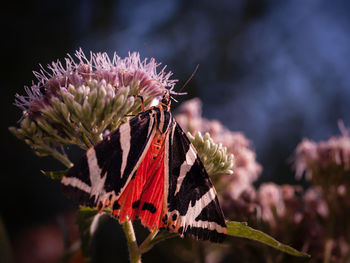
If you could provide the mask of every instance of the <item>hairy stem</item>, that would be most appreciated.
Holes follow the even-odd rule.
[[[130,263],[141,263],[141,254],[138,248],[138,247],[134,230],[133,226],[131,221],[127,218],[125,222],[123,223],[123,227],[127,241],[128,245],[129,253]]]

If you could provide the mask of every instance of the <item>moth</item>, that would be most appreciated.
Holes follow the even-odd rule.
[[[66,195],[80,204],[86,206],[95,207],[100,211],[107,207],[112,207],[112,213],[121,223],[128,219],[133,220],[138,217],[143,225],[147,227],[152,231],[156,229],[164,229],[176,233],[182,237],[191,236],[199,240],[209,240],[213,242],[222,242],[227,231],[225,220],[215,190],[203,165],[194,147],[189,140],[170,112],[171,101],[168,92],[165,92],[160,104],[138,114],[105,137],[102,141],[90,148],[62,179],[63,189]]]

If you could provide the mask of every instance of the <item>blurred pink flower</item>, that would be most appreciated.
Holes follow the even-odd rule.
[[[303,196],[304,212],[304,218],[303,223],[309,231],[309,237],[305,237],[304,244],[309,246],[314,249],[316,255],[321,258],[325,255],[316,252],[318,246],[320,251],[328,251],[330,257],[332,257],[332,262],[344,262],[340,260],[346,259],[346,254],[349,253],[349,237],[347,229],[349,220],[348,213],[350,206],[350,195],[348,190],[350,186],[350,140],[349,131],[345,129],[344,125],[339,125],[342,135],[337,137],[333,136],[326,141],[322,141],[317,143],[304,139],[297,147],[295,153],[295,163],[296,177],[299,178],[305,173],[307,179],[311,182],[313,186],[305,191]]]
[[[304,195],[304,199],[305,211],[308,216],[312,216],[314,218],[318,216],[320,216],[324,218],[327,218],[329,214],[329,210],[327,204],[323,198],[322,195],[321,190],[315,187],[314,187],[307,189]]]
[[[237,199],[246,190],[252,192],[252,183],[258,178],[262,171],[262,167],[256,160],[255,152],[252,150],[250,141],[240,132],[233,132],[229,130],[216,120],[208,120],[201,117],[202,109],[201,111],[202,103],[197,97],[184,103],[179,108],[178,113],[175,117],[177,121],[184,130],[193,133],[199,131],[202,133],[209,132],[215,143],[221,143],[227,148],[227,152],[233,154],[235,162],[234,169],[234,173],[231,175],[224,175],[220,177],[221,183],[225,185],[225,189],[229,192],[232,198]]]
[[[230,175],[222,175],[218,178],[213,178],[215,186],[223,202],[221,202],[224,213],[227,216],[239,220],[245,220],[257,213],[256,196],[256,191],[252,183],[260,176],[262,169],[261,165],[257,163],[255,153],[251,146],[251,142],[240,132],[234,132],[229,130],[216,120],[209,120],[202,117],[202,102],[197,98],[184,102],[179,108],[175,117],[177,121],[184,130],[193,133],[198,131],[202,133],[209,132],[215,143],[220,143],[227,148],[227,152],[234,155],[234,165],[233,169],[234,173]]]
[[[301,198],[303,191],[302,187],[297,185],[288,185],[286,184],[281,186],[282,196],[285,206],[285,212],[284,216],[293,222],[293,223],[298,224],[302,221],[303,217],[302,205]]]
[[[282,189],[277,185],[273,183],[264,183],[259,187],[257,197],[262,210],[261,216],[264,221],[268,221],[271,226],[274,227],[276,226],[276,217],[282,217],[285,213],[286,208],[284,203]]]
[[[307,139],[303,139],[303,141],[297,146],[295,154],[296,155],[295,164],[296,176],[299,180],[300,179],[305,171],[307,177],[310,181],[312,173],[311,172],[308,168],[312,166],[312,164],[318,160],[317,145],[313,142]]]
[[[330,176],[336,173],[338,176],[337,180],[342,180],[339,176],[344,176],[345,181],[350,181],[350,138],[348,133],[343,132],[342,136],[332,137],[329,140],[316,143],[305,138],[297,147],[295,153],[295,163],[296,177],[299,178],[305,173],[307,179],[311,180],[315,176]],[[325,177],[321,179],[324,181]]]

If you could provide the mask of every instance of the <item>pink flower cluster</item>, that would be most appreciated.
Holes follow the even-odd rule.
[[[297,146],[295,154],[295,161],[296,175],[299,179],[303,174],[305,172],[307,178],[311,181],[312,176],[317,176],[317,172],[327,171],[336,167],[341,167],[342,171],[348,172],[348,177],[350,177],[350,139],[349,135],[345,133],[341,136],[337,137],[332,137],[326,141],[322,141],[318,143],[305,139]]]
[[[251,149],[250,142],[242,133],[230,131],[219,122],[215,120],[211,121],[201,117],[201,103],[199,99],[193,99],[183,103],[180,107],[179,112],[175,117],[177,121],[184,130],[193,133],[198,131],[202,133],[209,132],[215,143],[221,143],[227,148],[227,152],[234,154],[234,173],[231,175],[221,176],[220,179],[221,183],[225,184],[225,187],[230,189],[230,193],[233,198],[238,198],[242,192],[249,189],[254,181],[258,178],[262,171],[261,165],[256,162],[255,152]]]
[[[253,212],[255,208],[255,204],[251,204],[251,200],[255,197],[255,191],[252,183],[258,178],[262,171],[262,167],[256,160],[255,152],[252,150],[250,141],[240,132],[233,132],[224,127],[221,123],[215,120],[208,120],[201,117],[201,103],[199,99],[192,99],[182,104],[179,109],[175,117],[177,121],[184,130],[193,133],[199,131],[202,133],[209,132],[215,143],[221,143],[227,148],[227,152],[234,154],[234,173],[231,175],[221,175],[218,179],[213,178],[216,188],[221,195],[223,210],[230,214],[235,209],[235,215],[245,213],[242,211],[247,211]],[[236,203],[233,206],[232,202]]]
[[[260,229],[281,241],[313,256],[310,262],[348,262],[343,260],[350,255],[349,223],[350,199],[349,193],[350,165],[350,138],[347,132],[343,132],[343,136],[331,138],[327,141],[316,143],[306,139],[301,142],[296,149],[295,160],[296,175],[299,179],[305,172],[312,184],[307,190],[298,185],[280,185],[270,182],[262,183],[257,189],[253,185],[254,181],[258,178],[262,170],[261,165],[256,162],[256,156],[250,145],[249,141],[242,133],[230,131],[217,121],[201,118],[201,103],[199,99],[193,99],[182,104],[176,117],[178,122],[184,130],[192,132],[209,132],[213,140],[226,146],[229,153],[234,153],[233,175],[223,175],[218,178],[212,178],[219,195],[225,216],[231,220],[248,221],[250,225]],[[292,262],[283,257],[278,259],[272,255],[271,262]],[[248,246],[237,248],[244,255],[250,255]]]
[[[45,68],[41,66],[40,72],[33,72],[37,79],[37,83],[33,83],[31,87],[25,87],[27,96],[16,95],[15,105],[19,107],[30,115],[35,116],[40,113],[42,108],[49,105],[52,97],[59,97],[58,90],[62,88],[67,89],[71,84],[76,88],[87,85],[94,80],[98,83],[103,82],[103,85],[110,84],[117,92],[121,89],[128,86],[137,85],[139,92],[137,95],[157,97],[163,95],[163,88],[168,87],[171,94],[176,81],[170,79],[172,72],[165,72],[165,66],[157,73],[157,69],[160,64],[153,59],[141,61],[139,53],[135,52],[131,53],[125,58],[120,58],[115,52],[112,59],[105,53],[91,53],[88,59],[81,49],[75,52],[76,59],[69,55],[65,59],[65,66],[61,61],[53,62]]]

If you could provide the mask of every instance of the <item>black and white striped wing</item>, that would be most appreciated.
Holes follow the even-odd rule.
[[[137,115],[128,122],[123,124],[109,135],[101,142],[87,150],[86,154],[74,165],[62,179],[63,191],[66,195],[80,204],[88,206],[101,208],[101,206],[112,204],[121,194],[136,171],[147,150],[149,147],[155,132],[154,125],[154,119],[151,115],[153,111],[149,110],[141,113]]]
[[[203,165],[198,156],[196,151],[191,143],[178,124],[175,121],[168,138],[168,165],[168,182],[165,183],[168,187],[167,196],[167,208],[168,212],[166,217],[169,230],[176,232],[183,236],[191,235],[197,239],[208,240],[215,242],[221,242],[224,238],[227,231],[223,213],[219,204],[216,192]]]

